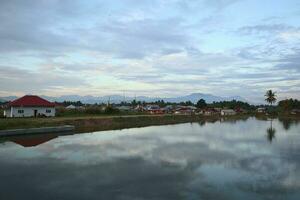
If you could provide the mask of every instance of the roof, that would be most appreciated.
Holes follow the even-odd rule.
[[[232,109],[222,109],[221,112],[236,112]]]
[[[21,107],[19,106],[26,107],[36,106],[49,107],[55,107],[55,103],[52,103],[38,96],[32,95],[26,95],[22,97],[11,102],[9,102],[7,106],[11,107],[12,106],[16,106]]]
[[[65,108],[70,109],[75,109],[77,107],[75,106],[71,104],[72,105],[70,105]]]

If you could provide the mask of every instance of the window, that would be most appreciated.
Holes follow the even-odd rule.
[[[18,113],[24,113],[24,110],[18,110]]]
[[[47,109],[46,112],[47,113],[51,113],[51,110]]]

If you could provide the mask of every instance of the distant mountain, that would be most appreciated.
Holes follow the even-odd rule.
[[[8,96],[6,97],[0,97],[0,102],[4,102],[11,101],[19,97],[15,96]]]
[[[225,97],[215,96],[210,94],[198,93],[192,93],[192,94],[185,96],[178,97],[172,98],[165,98],[164,101],[174,102],[178,103],[184,101],[190,101],[194,103],[195,103],[200,99],[204,99],[207,103],[211,103],[214,101],[229,101],[234,99],[237,100],[247,102],[247,100],[239,96]]]
[[[166,102],[171,102],[178,103],[188,101],[195,103],[200,99],[204,99],[207,103],[211,103],[214,101],[229,101],[234,99],[237,100],[247,102],[247,100],[239,96],[224,97],[212,95],[213,94],[197,93],[192,93],[192,94],[184,96],[175,97],[167,98],[157,98],[144,96],[130,97],[125,97],[121,95],[110,95],[97,97],[89,95],[85,96],[75,95],[64,95],[59,97],[41,96],[42,97],[50,101],[55,101],[59,102],[68,101],[80,101],[83,103],[93,104],[96,103],[105,103],[109,101],[112,103],[119,103],[123,101],[130,102],[134,100],[135,99],[138,101],[152,102],[160,100],[164,100]],[[9,101],[18,98],[15,96],[11,96],[7,97],[0,97],[0,102],[1,100],[5,101]]]

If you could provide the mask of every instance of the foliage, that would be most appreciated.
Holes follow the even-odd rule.
[[[264,100],[267,102],[271,105],[276,102],[277,98],[276,100],[276,92],[271,91],[273,90],[268,90],[265,95],[266,99]]]
[[[107,114],[114,114],[119,113],[119,110],[112,107],[112,106],[108,106],[104,109],[104,113]]]
[[[234,100],[230,101],[226,101],[214,102],[208,106],[210,106],[210,107],[227,108],[232,109],[236,109],[238,108],[248,110],[255,110],[255,106],[248,104],[250,103],[239,101]]]
[[[191,101],[187,101],[185,102],[180,102],[179,104],[183,106],[194,106],[194,105]]]
[[[273,142],[272,141],[275,137],[276,130],[273,128],[271,127],[267,129],[267,137],[269,141],[269,142]]]
[[[4,109],[1,109],[0,107],[0,118],[4,117]]]
[[[204,99],[201,99],[197,102],[196,107],[202,109],[207,107],[207,103],[206,102]]]
[[[300,101],[296,99],[294,99],[290,98],[292,99],[288,99],[280,101],[279,100],[278,106],[280,110],[285,112],[290,111],[293,109],[300,109]]]

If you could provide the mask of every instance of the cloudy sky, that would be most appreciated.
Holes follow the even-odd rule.
[[[194,92],[209,93],[222,96],[240,95],[252,101],[260,101],[267,89],[277,90],[279,98],[294,97],[300,98],[300,1],[296,0],[131,0],[80,0],[0,0],[0,96],[30,94],[40,94],[58,96],[67,94],[96,95],[125,94],[129,96],[138,95],[168,97],[188,94]]]

